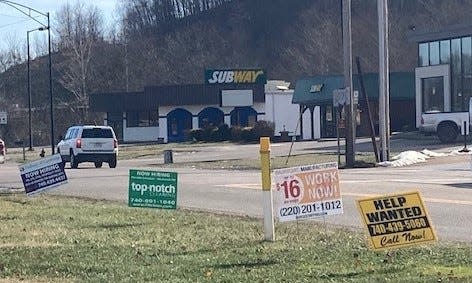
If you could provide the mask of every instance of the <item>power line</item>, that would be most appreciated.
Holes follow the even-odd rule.
[[[24,20],[10,23],[4,25],[0,25],[0,29],[15,25],[23,23],[30,21],[30,19],[28,18],[24,18]]]
[[[15,15],[17,16],[8,14],[0,13],[0,16],[3,16],[13,18],[26,18],[28,17],[21,16]]]

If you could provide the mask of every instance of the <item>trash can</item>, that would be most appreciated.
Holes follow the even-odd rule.
[[[164,164],[174,163],[173,162],[173,154],[172,150],[165,150],[163,151],[164,155]]]

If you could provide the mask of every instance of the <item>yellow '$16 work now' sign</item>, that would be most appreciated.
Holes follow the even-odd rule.
[[[396,248],[424,243],[436,241],[436,236],[430,220],[428,216],[423,202],[418,191],[398,194],[375,197],[363,199],[357,201],[359,210],[362,218],[368,230],[369,238],[372,248],[377,250]]]

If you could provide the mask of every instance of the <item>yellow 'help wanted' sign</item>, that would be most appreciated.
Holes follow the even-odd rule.
[[[357,201],[361,215],[368,230],[371,246],[375,249],[389,249],[429,242],[436,241],[436,236],[431,223],[429,219],[424,205],[418,192],[407,193],[391,195],[362,199]]]

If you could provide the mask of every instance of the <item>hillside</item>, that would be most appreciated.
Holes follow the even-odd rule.
[[[146,84],[202,83],[203,68],[262,67],[266,69],[270,79],[283,79],[294,82],[299,78],[321,74],[332,74],[342,72],[341,10],[340,1],[326,0],[298,0],[294,1],[276,0],[259,0],[255,1],[235,1],[175,28],[174,32],[157,38],[156,48],[145,50],[141,55],[148,60],[148,65],[142,66],[149,69],[148,76],[135,77],[132,81],[139,82],[135,87],[139,88]],[[462,24],[469,22],[472,11],[472,2],[462,0],[434,0],[426,1],[397,0],[389,2],[389,27],[390,67],[391,71],[412,71],[416,64],[416,43],[407,41],[407,35],[414,26],[415,31],[437,29],[444,25]],[[375,0],[352,0],[352,22],[353,56],[359,56],[364,64],[364,71],[376,71],[378,62],[378,48],[377,5]],[[133,43],[134,49],[143,51],[141,43]]]

